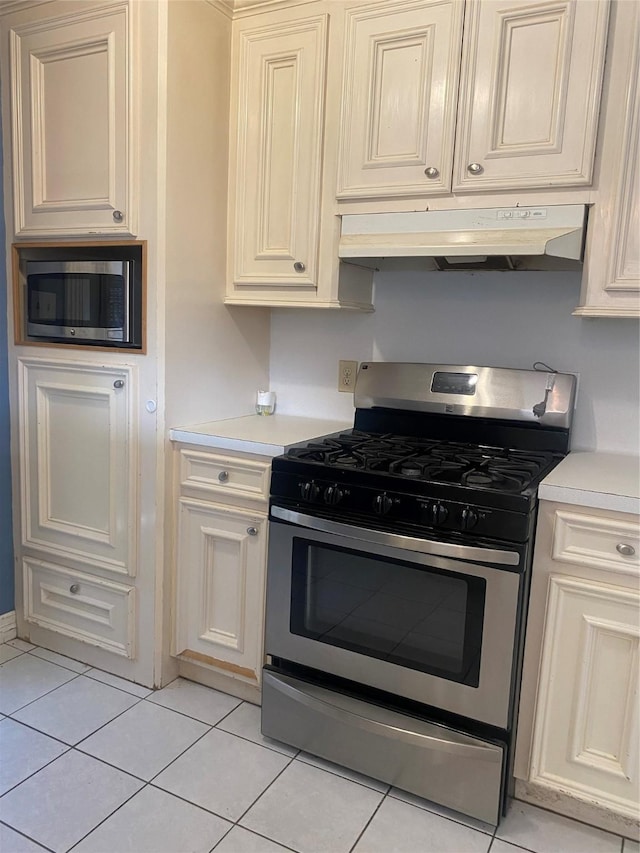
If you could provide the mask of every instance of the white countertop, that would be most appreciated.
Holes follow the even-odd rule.
[[[351,428],[352,422],[318,419],[276,414],[269,416],[261,416],[253,414],[242,417],[171,429],[169,433],[171,440],[189,444],[256,454],[272,457],[282,454],[293,444]]]
[[[539,498],[559,502],[601,509],[640,514],[640,457],[628,455],[600,452],[575,451],[568,454],[551,472],[542,482],[538,490]]]

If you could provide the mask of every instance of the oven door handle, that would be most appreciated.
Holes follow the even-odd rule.
[[[304,690],[294,685],[293,680],[282,674],[275,675],[263,670],[263,678],[271,688],[326,717],[331,717],[349,726],[386,738],[392,735],[394,739],[422,749],[427,748],[466,758],[494,763],[502,762],[502,751],[492,745],[481,745],[475,738],[450,730],[426,721],[411,718],[412,729],[407,729],[405,720],[402,715],[379,706],[369,705],[345,695],[332,693],[320,687],[305,683]]]
[[[481,563],[518,566],[520,559],[519,552],[462,545],[419,538],[345,524],[309,515],[274,505],[270,508],[272,517],[310,529],[359,540],[373,544],[384,545],[430,555],[448,557]]]

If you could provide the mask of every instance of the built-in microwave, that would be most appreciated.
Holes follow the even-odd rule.
[[[58,246],[25,248],[19,265],[23,290],[21,326],[25,342],[33,341],[139,349],[143,347],[143,254],[141,244],[111,244],[102,246]]]

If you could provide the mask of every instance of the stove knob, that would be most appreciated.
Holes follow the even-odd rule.
[[[324,498],[324,502],[329,505],[336,505],[341,501],[345,493],[336,485],[330,485],[325,488],[323,496]]]
[[[432,503],[429,508],[429,513],[430,519],[433,525],[441,525],[447,518],[449,513],[447,507],[441,503]]]
[[[320,491],[319,487],[312,481],[307,481],[299,484],[302,498],[306,501],[311,502],[315,500],[318,496]]]
[[[387,496],[385,492],[377,495],[374,500],[373,508],[376,513],[380,515],[384,515],[388,513],[391,508],[393,503],[392,499]]]
[[[463,531],[464,530],[470,530],[476,525],[478,520],[478,516],[476,512],[467,506],[462,512],[461,521]]]

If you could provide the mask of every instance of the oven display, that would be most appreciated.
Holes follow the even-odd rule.
[[[472,396],[475,395],[478,378],[478,374],[442,372],[434,372],[432,382],[431,391],[435,393],[462,395]]]

